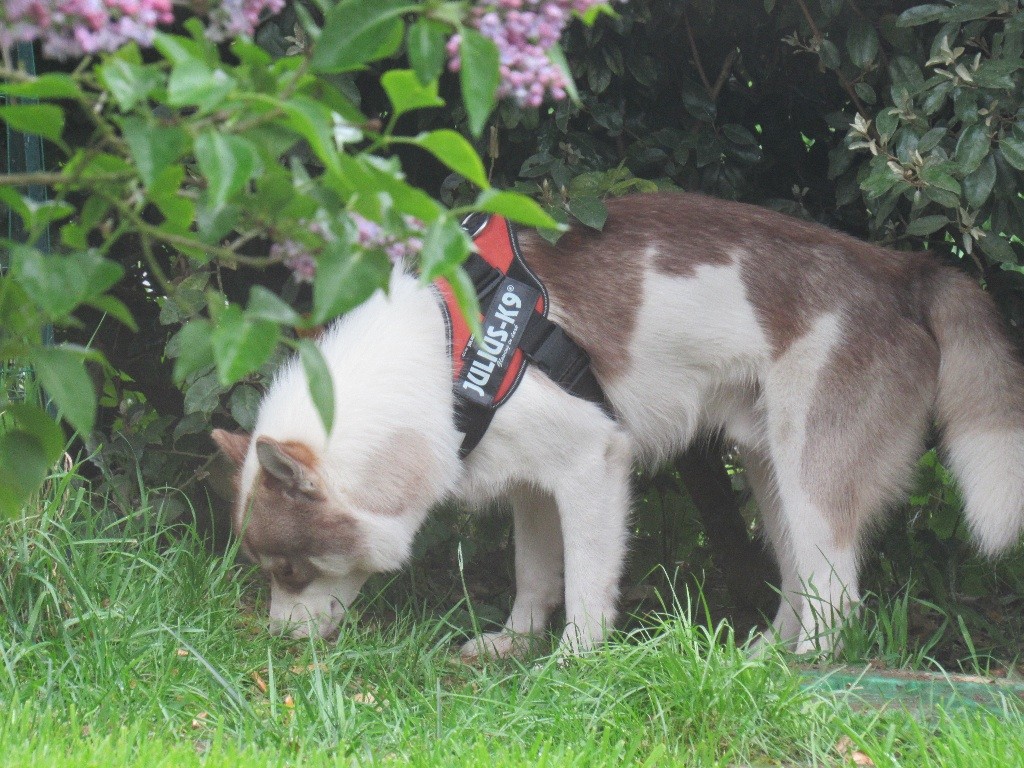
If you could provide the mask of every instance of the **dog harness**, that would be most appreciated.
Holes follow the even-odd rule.
[[[473,239],[476,249],[462,266],[475,287],[481,311],[482,339],[473,338],[449,284],[441,278],[436,281],[448,330],[449,350],[452,357],[456,426],[464,435],[459,455],[465,458],[480,442],[497,410],[517,388],[529,364],[533,364],[570,394],[598,404],[608,412],[603,392],[591,369],[589,356],[561,327],[547,318],[549,300],[544,285],[523,260],[515,231],[502,216],[471,213],[461,224]]]

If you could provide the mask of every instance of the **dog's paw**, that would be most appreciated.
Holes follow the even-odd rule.
[[[471,663],[489,659],[520,658],[526,655],[529,651],[531,643],[531,637],[527,635],[505,632],[495,632],[482,635],[472,639],[464,644],[460,650],[460,657],[464,662]]]

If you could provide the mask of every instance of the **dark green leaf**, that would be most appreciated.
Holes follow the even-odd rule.
[[[229,408],[233,419],[243,430],[250,432],[254,429],[261,399],[261,393],[254,387],[247,385],[240,385],[233,390],[229,399]]]
[[[747,128],[738,124],[730,123],[722,126],[722,132],[729,141],[740,146],[755,147],[759,144],[756,138]]]
[[[411,142],[426,150],[451,169],[481,188],[486,188],[490,186],[483,163],[473,146],[460,134],[450,129],[441,129],[418,135]]]
[[[140,176],[147,187],[154,183],[159,174],[181,157],[188,147],[188,136],[182,128],[154,126],[137,117],[124,117],[120,122],[123,137],[128,146]]]
[[[949,192],[955,195],[959,195],[961,190],[959,182],[949,173],[940,166],[930,166],[922,169],[919,177],[930,185]]]
[[[47,464],[52,466],[60,457],[64,451],[66,443],[65,435],[59,425],[41,408],[33,404],[24,402],[20,403],[9,403],[4,406],[4,423],[6,427],[20,429],[31,434],[37,438],[44,453]]]
[[[447,57],[446,46],[449,27],[439,22],[423,18],[411,25],[407,33],[407,50],[410,62],[420,82],[425,85],[437,80],[442,72]]]
[[[904,90],[912,96],[922,90],[924,86],[924,79],[919,66],[914,60],[906,56],[897,56],[890,64],[889,68],[893,91]]]
[[[965,175],[970,173],[978,168],[989,152],[991,140],[987,127],[983,124],[975,124],[965,129],[961,134],[956,146],[954,159],[960,168],[960,172]]]
[[[201,414],[207,418],[220,404],[220,397],[226,388],[219,381],[216,371],[212,371],[199,377],[185,389],[184,410],[186,414]]]
[[[130,330],[137,333],[139,329],[128,307],[119,299],[110,295],[102,295],[85,302],[90,306],[116,319],[124,325]]]
[[[320,349],[312,341],[303,339],[299,343],[299,354],[306,376],[310,395],[326,432],[330,434],[333,427],[335,411],[335,402],[333,382],[328,365]]]
[[[586,226],[599,231],[602,230],[608,215],[606,206],[599,198],[590,196],[583,196],[568,200],[568,206],[570,213]]]
[[[840,12],[842,5],[842,0],[819,0],[822,10],[828,20],[834,19]]]
[[[372,3],[361,0],[344,0],[327,11],[323,27],[323,32],[313,47],[311,62],[314,71],[336,73],[360,68],[369,62],[391,55],[400,43],[403,23],[400,17],[404,14],[418,10],[418,6],[399,0],[376,0]],[[395,43],[396,29],[399,36]]]
[[[392,103],[393,115],[397,117],[407,112],[422,108],[443,106],[446,102],[438,96],[437,80],[424,84],[420,82],[415,72],[411,70],[393,69],[385,73],[381,78],[381,84]]]
[[[521,194],[492,189],[482,191],[473,206],[478,211],[498,214],[516,222],[529,226],[557,229],[559,225],[555,220],[550,217],[538,203],[531,198]]]
[[[208,320],[200,318],[189,322],[178,331],[167,343],[166,352],[168,356],[176,358],[173,371],[173,379],[180,384],[192,375],[215,363],[211,339],[212,325]]]
[[[1007,134],[999,140],[999,147],[1002,157],[1012,166],[1018,170],[1024,171],[1024,139],[1015,135]]]
[[[846,40],[846,47],[853,63],[861,69],[867,69],[874,62],[879,50],[879,38],[873,26],[868,22],[858,19],[851,24]]]
[[[861,99],[868,104],[874,104],[877,100],[877,95],[873,87],[869,84],[865,82],[859,82],[854,85],[854,90]]]
[[[684,80],[680,94],[680,98],[685,109],[696,119],[706,122],[713,122],[717,113],[716,105],[710,99],[705,88],[701,85],[689,80]]]
[[[562,73],[566,86],[566,90],[567,94],[572,101],[576,103],[580,103],[580,95],[570,68],[561,45],[556,42],[547,52],[548,60]]]
[[[500,82],[499,53],[497,46],[491,39],[471,29],[467,29],[463,32],[459,48],[460,66],[460,81],[464,104],[469,118],[470,130],[474,136],[480,136],[488,118],[496,102],[496,94]]]
[[[0,434],[0,516],[11,517],[19,514],[32,493],[38,490],[45,479],[51,465],[47,459],[46,452],[40,440],[35,434],[19,429],[14,429]]]
[[[68,345],[51,347],[39,347],[32,350],[29,359],[40,382],[63,416],[82,436],[87,436],[92,430],[95,421],[96,399],[93,382],[84,363],[88,351]]]
[[[906,231],[907,235],[920,236],[927,236],[937,231],[951,222],[945,215],[930,215],[917,218],[907,226]]]
[[[949,6],[933,4],[926,4],[913,7],[901,13],[896,22],[897,26],[902,27],[910,27],[929,23],[933,21],[946,19],[950,10]]]
[[[929,130],[920,138],[917,148],[921,154],[929,152],[937,146],[945,136],[948,129],[944,126],[939,126]]]
[[[970,208],[978,209],[988,200],[996,180],[996,162],[993,156],[989,155],[982,162],[975,171],[966,176],[963,180],[963,189],[965,200]]]
[[[295,326],[301,323],[301,317],[294,309],[276,294],[263,286],[256,285],[252,287],[245,313],[248,318],[255,320],[264,320],[280,324]]]
[[[946,81],[931,88],[927,93],[922,102],[922,109],[926,115],[932,115],[944,106],[950,94],[953,90],[953,83]]]
[[[237,305],[232,304],[219,311],[210,338],[219,381],[224,386],[232,384],[258,369],[267,361],[277,345],[279,334],[278,324],[262,320],[251,320],[245,317]]]
[[[1015,85],[1015,74],[1024,64],[1019,60],[1012,61],[1006,60],[991,59],[981,62],[978,68],[972,72],[972,77],[975,83],[982,88],[1001,89],[1013,89]]]
[[[158,69],[133,63],[120,57],[109,57],[96,71],[101,82],[113,96],[122,112],[127,112],[133,109],[137,103],[146,101],[152,91],[163,84],[164,76]]]
[[[14,83],[0,83],[0,95],[21,98],[61,99],[75,99],[83,95],[82,90],[74,79],[69,75],[61,73],[46,73],[27,81]]]
[[[172,69],[168,84],[168,103],[175,107],[195,105],[206,111],[220,107],[236,85],[235,81],[221,68],[214,69],[200,61],[190,59],[177,64]]]
[[[123,273],[122,267],[92,251],[73,256],[46,255],[32,248],[18,246],[12,254],[11,273],[37,305],[55,320],[63,319],[81,303],[97,298],[120,279]]]
[[[58,106],[51,104],[19,104],[13,105],[0,106],[0,119],[7,123],[12,129],[28,134],[38,135],[45,139],[59,143],[64,129],[65,119],[63,110]]]
[[[376,251],[363,252],[351,249],[347,244],[332,243],[318,259],[318,266],[313,289],[313,321],[323,323],[361,304],[376,290],[386,285],[391,269],[391,263],[383,253]]]
[[[1017,257],[1009,241],[999,235],[995,232],[989,231],[978,242],[983,252],[990,258],[999,263],[1016,264],[1018,263]]]
[[[883,166],[874,170],[861,182],[860,187],[867,195],[869,199],[877,198],[888,192],[899,181],[899,177],[893,174],[887,167]]]
[[[287,115],[286,125],[306,140],[324,165],[329,171],[341,175],[341,168],[339,154],[333,138],[333,129],[334,121],[331,111],[326,107],[310,97],[300,94],[279,105]]]
[[[471,242],[467,234],[457,222],[448,216],[442,216],[433,222],[424,236],[424,244],[420,257],[420,265],[421,277],[425,282],[429,282],[442,275],[450,274],[470,254]]]
[[[820,40],[819,54],[822,63],[826,68],[835,70],[841,66],[841,59],[838,47],[831,40],[825,39]]]
[[[195,147],[196,158],[201,172],[208,182],[206,194],[211,207],[219,208],[240,191],[248,182],[256,171],[258,166],[258,150],[246,139],[211,129],[202,133],[196,138]]]

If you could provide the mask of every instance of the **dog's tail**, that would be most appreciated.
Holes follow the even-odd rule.
[[[967,520],[981,551],[994,556],[1016,543],[1024,526],[1024,368],[993,301],[967,275],[945,268],[932,277],[932,292],[926,311],[929,326],[941,349],[935,410],[948,463],[960,486],[963,495]]]

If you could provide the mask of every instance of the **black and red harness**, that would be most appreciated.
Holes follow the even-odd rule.
[[[471,254],[463,266],[474,285],[483,314],[481,318],[482,338],[472,337],[449,284],[440,278],[435,284],[441,294],[453,366],[453,380],[457,429],[465,435],[459,454],[465,458],[480,442],[496,411],[516,390],[529,364],[533,364],[570,394],[598,404],[608,411],[603,392],[592,371],[588,354],[556,324],[547,318],[549,300],[544,285],[523,260],[515,231],[503,217],[496,215],[474,214],[463,221],[463,226],[473,239],[477,252]]]

